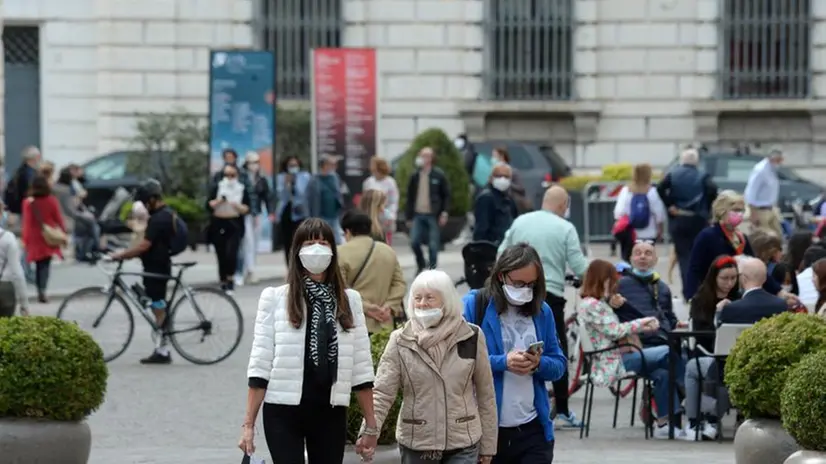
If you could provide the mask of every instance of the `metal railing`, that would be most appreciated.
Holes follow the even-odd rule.
[[[616,198],[612,196],[606,196],[605,192],[614,192],[619,188],[627,184],[627,182],[591,182],[584,187],[581,193],[572,194],[572,200],[581,195],[580,201],[571,201],[571,220],[578,229],[583,245],[587,247],[592,243],[603,243],[615,241],[612,231],[615,222],[614,215],[614,209],[616,205]],[[666,216],[663,226],[663,239],[668,243],[668,225]]]
[[[725,99],[762,99],[767,98],[800,99],[809,97],[811,89],[811,31],[813,26],[811,0],[724,0],[720,25],[721,36],[720,45],[723,59],[719,76],[721,97]]]
[[[574,97],[573,37],[575,24],[573,0],[486,0],[485,29],[486,64],[484,76],[486,98],[497,100],[526,100],[533,99],[568,100]]]
[[[262,49],[272,51],[275,55],[275,92],[279,99],[310,99],[310,59],[311,49],[324,47],[333,48],[340,47],[342,43],[343,19],[343,8],[341,0],[261,0],[259,13],[254,15],[253,26],[256,33],[256,45]]]

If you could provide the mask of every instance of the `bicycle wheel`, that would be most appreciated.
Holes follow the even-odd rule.
[[[233,353],[240,343],[243,333],[243,316],[235,300],[218,289],[210,287],[199,287],[190,289],[191,298],[185,294],[178,299],[172,307],[168,323],[169,338],[176,351],[186,360],[199,365],[207,365],[217,363],[225,359]],[[194,354],[195,349],[216,345],[221,346],[221,340],[225,340],[223,347],[216,350],[210,355]],[[184,348],[185,345],[193,348]]]
[[[131,309],[123,298],[114,290],[110,290],[104,287],[88,287],[79,290],[68,296],[61,304],[56,315],[58,319],[75,322],[78,326],[91,335],[101,348],[106,362],[110,362],[124,353],[131,342],[134,334],[134,319]]]

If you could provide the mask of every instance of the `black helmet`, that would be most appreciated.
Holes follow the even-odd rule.
[[[134,200],[139,201],[145,204],[148,204],[151,198],[161,198],[163,194],[163,189],[161,183],[155,179],[148,179],[139,186],[134,195]]]

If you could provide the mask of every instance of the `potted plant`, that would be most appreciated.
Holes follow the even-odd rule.
[[[464,168],[461,154],[452,141],[441,129],[432,128],[424,131],[417,136],[399,161],[395,176],[400,192],[399,211],[402,216],[407,202],[407,190],[410,178],[415,171],[415,160],[421,148],[430,147],[435,151],[434,166],[444,171],[450,190],[450,196],[448,208],[449,217],[448,222],[441,230],[441,239],[444,244],[457,238],[467,223],[467,214],[471,207],[470,188],[470,181],[467,173]]]
[[[789,372],[809,353],[826,350],[826,320],[810,314],[784,313],[759,322],[739,336],[726,361],[725,370],[725,380],[732,403],[747,419],[737,430],[734,445],[737,464],[781,464],[798,449],[796,442],[785,430],[780,421],[781,414],[780,395],[787,380]]]
[[[786,460],[784,464],[826,464],[826,405],[826,351],[820,351],[806,356],[801,362],[790,371],[781,395],[781,415],[784,428],[796,441],[802,449],[793,454]]]
[[[84,419],[103,403],[107,383],[108,373],[101,349],[89,335],[74,324],[50,317],[14,317],[0,319],[0,464],[35,463],[85,464],[88,460],[91,447],[91,431]]]
[[[402,401],[401,393],[399,393],[394,404],[391,408],[384,423],[378,440],[378,444],[385,445],[395,443],[395,436],[396,424]],[[358,434],[363,418],[355,396],[351,394],[351,402],[347,414],[347,437],[350,442],[354,444],[358,438]],[[371,349],[374,368],[377,368],[381,357],[390,338],[391,330],[375,333],[371,337]]]

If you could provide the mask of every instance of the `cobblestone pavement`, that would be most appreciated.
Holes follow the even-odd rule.
[[[152,345],[147,328],[138,317],[135,339],[124,355],[110,365],[110,376],[105,404],[88,419],[94,436],[90,464],[131,463],[176,464],[227,464],[239,462],[241,457],[236,445],[244,412],[246,395],[246,369],[258,296],[263,286],[245,286],[235,294],[244,314],[246,332],[240,347],[230,358],[215,366],[195,366],[175,356],[172,366],[141,366],[137,360],[151,352]],[[576,430],[557,431],[556,463],[586,463],[639,464],[668,462],[672,464],[703,462],[709,464],[734,463],[731,444],[674,442],[643,439],[643,429],[638,425],[632,428],[628,425],[630,398],[621,401],[619,426],[615,431],[610,427],[614,401],[608,392],[599,390],[595,404],[590,438],[581,441]],[[399,463],[395,447],[381,449],[374,463]],[[34,305],[35,314],[55,315],[57,301],[47,305]],[[262,455],[270,462],[263,435],[259,433],[256,443]],[[454,263],[445,265],[445,270],[457,277],[461,275],[461,265]],[[572,409],[580,415],[582,392],[572,399]],[[344,462],[359,463],[358,458],[350,451]],[[412,270],[407,270],[408,279],[412,279]]]

